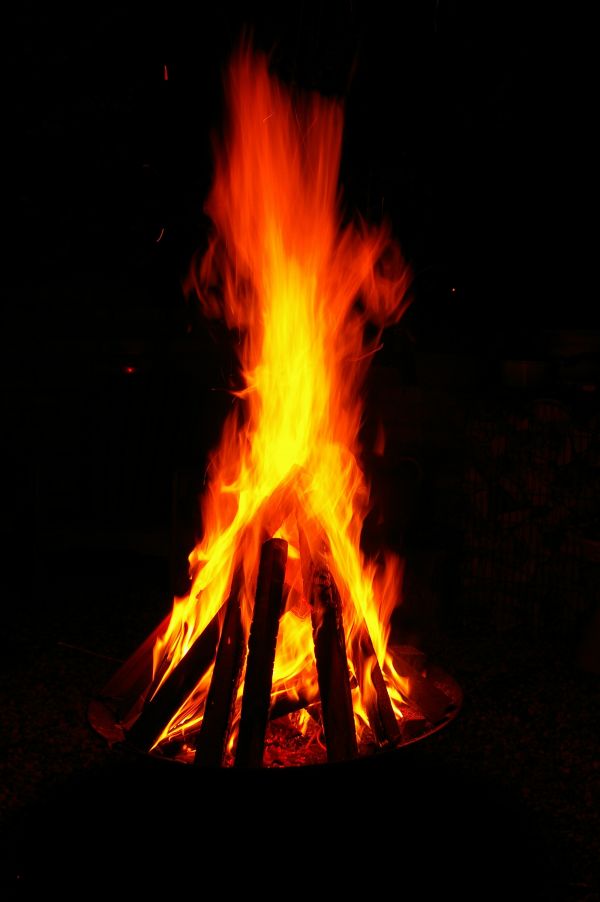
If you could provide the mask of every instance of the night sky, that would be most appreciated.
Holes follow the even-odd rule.
[[[482,4],[445,0],[398,3],[392,16],[385,3],[347,0],[332,3],[254,4],[241,11],[231,4],[164,4],[151,10],[106,4],[75,11],[22,4],[7,64],[11,86],[8,109],[9,180],[15,196],[9,225],[16,241],[11,255],[12,291],[8,310],[16,342],[23,342],[22,327],[44,334],[140,333],[148,314],[176,321],[182,315],[179,282],[192,253],[207,237],[202,207],[211,179],[210,135],[222,113],[221,73],[244,28],[253,34],[256,46],[271,52],[274,70],[290,83],[343,98],[347,112],[342,178],[347,211],[357,210],[371,221],[387,215],[415,271],[414,327],[455,341],[466,335],[510,345],[515,335],[546,328],[590,328],[596,323],[588,291],[581,285],[584,251],[574,236],[576,218],[569,212],[583,160],[585,127],[581,57],[565,22],[549,23],[549,12],[524,11],[522,4]]]

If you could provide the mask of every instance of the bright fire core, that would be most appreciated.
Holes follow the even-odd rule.
[[[397,716],[404,687],[386,650],[391,615],[400,598],[401,566],[391,554],[367,561],[360,548],[361,531],[369,506],[369,489],[359,463],[358,438],[363,414],[362,383],[383,329],[402,315],[409,274],[386,227],[371,228],[361,221],[343,225],[338,182],[343,122],[342,105],[317,95],[295,96],[268,72],[267,59],[244,48],[233,58],[226,80],[227,120],[223,138],[215,143],[215,179],[205,207],[213,226],[208,249],[192,268],[188,287],[196,292],[205,317],[222,319],[236,335],[243,385],[210,461],[207,490],[202,500],[203,537],[190,556],[191,589],[186,597],[176,599],[168,628],[154,648],[155,691],[226,602],[236,568],[242,572],[242,625],[249,634],[261,544],[270,537],[284,537],[289,547],[284,590],[285,607],[280,623],[273,676],[272,698],[315,698],[318,690],[309,604],[303,587],[299,532],[304,534],[312,553],[325,556],[341,597],[356,729],[359,740],[369,722],[366,715],[373,655],[362,658],[356,631],[367,629]],[[195,732],[201,722],[213,668],[171,720],[158,742]],[[228,747],[235,746],[243,689],[242,674]]]

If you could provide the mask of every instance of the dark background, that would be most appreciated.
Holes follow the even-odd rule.
[[[254,33],[256,46],[271,53],[274,69],[292,85],[342,97],[347,112],[342,174],[347,215],[357,211],[373,222],[387,216],[413,270],[413,304],[399,328],[391,332],[376,365],[392,367],[401,382],[468,383],[471,387],[541,379],[573,385],[590,381],[597,365],[600,335],[584,222],[591,213],[591,58],[586,52],[586,21],[519,5],[438,1],[397,3],[392,14],[384,3],[258,4],[245,10],[228,3],[194,11],[182,3],[149,10],[108,4],[87,11],[23,4],[17,16],[7,59],[9,92],[5,114],[8,247],[2,333],[8,486],[8,531],[20,530],[18,548],[29,533],[33,516],[51,515],[69,525],[76,516],[97,522],[134,515],[162,523],[172,515],[172,473],[195,469],[216,440],[227,405],[234,361],[223,335],[209,332],[180,290],[192,253],[206,243],[208,224],[202,212],[212,173],[210,137],[222,116],[221,72],[243,29]],[[136,458],[141,445],[160,475],[143,487]],[[111,478],[99,478],[94,456],[101,456]]]
[[[364,798],[391,796],[404,846],[420,863],[424,890],[433,872],[478,898],[491,898],[495,887],[531,898],[596,900],[598,752],[598,403],[600,332],[586,221],[592,214],[590,22],[524,4],[449,2],[353,3],[254,4],[241,11],[228,2],[194,10],[176,2],[152,9],[106,4],[79,10],[20,4],[5,59],[4,164],[9,232],[2,325],[4,616],[9,638],[3,664],[4,786],[10,852],[5,881],[15,890],[44,879],[60,889],[77,861],[111,876],[117,847],[127,865],[132,834],[148,837],[148,796],[160,795],[159,817],[172,818],[165,799],[191,790],[123,750],[109,750],[86,724],[87,702],[163,616],[186,583],[186,556],[201,528],[195,499],[203,484],[206,457],[229,407],[235,364],[224,334],[203,324],[180,290],[192,253],[207,241],[203,204],[211,182],[211,131],[222,119],[222,70],[244,27],[288,83],[343,98],[347,113],[342,176],[346,209],[374,221],[388,217],[414,272],[413,303],[401,324],[388,332],[369,381],[364,453],[377,505],[364,542],[390,545],[407,557],[406,599],[395,625],[404,641],[420,645],[454,675],[465,689],[465,707],[456,723],[377,775],[321,777],[315,801],[329,796],[340,823],[355,816],[343,794],[359,784]],[[279,796],[279,786],[238,783],[220,787],[233,806]],[[369,452],[376,419],[382,419],[389,439],[382,460]],[[473,858],[486,862],[486,890],[471,877]]]
[[[229,3],[195,12],[176,4],[156,11],[107,5],[93,11],[43,10],[23,3],[10,55],[9,137],[10,181],[16,189],[17,274],[34,297],[9,305],[26,317],[45,317],[44,325],[98,332],[97,319],[139,330],[139,304],[176,318],[173,292],[168,290],[204,238],[202,204],[211,180],[210,132],[220,121],[222,69],[244,26],[254,33],[257,46],[271,52],[275,70],[290,83],[344,98],[347,114],[343,180],[348,206],[375,220],[387,214],[416,270],[420,292],[427,298],[419,313],[442,331],[451,323],[458,335],[483,329],[482,340],[546,328],[590,328],[598,325],[595,307],[580,281],[587,262],[579,217],[591,201],[585,163],[591,161],[591,64],[586,55],[586,22],[516,4],[441,2],[397,3],[392,14],[384,3],[258,4],[242,12]],[[101,281],[113,278],[122,289],[119,296],[102,288]],[[64,287],[48,304],[42,293],[58,282]],[[160,248],[152,247],[162,227],[165,231]]]

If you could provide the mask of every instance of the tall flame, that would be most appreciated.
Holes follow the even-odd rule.
[[[351,643],[358,628],[366,623],[393,702],[398,703],[400,687],[386,654],[390,616],[399,599],[401,570],[398,560],[367,561],[360,549],[361,530],[369,505],[368,486],[358,462],[358,438],[363,412],[360,388],[384,327],[400,318],[407,294],[408,272],[386,226],[368,227],[363,221],[342,225],[338,184],[343,122],[342,105],[317,95],[294,96],[269,73],[266,58],[243,46],[231,62],[226,83],[228,119],[224,140],[215,143],[215,180],[205,207],[214,227],[207,252],[193,265],[187,288],[196,292],[206,318],[220,318],[237,333],[240,364],[244,385],[210,462],[208,488],[202,502],[204,536],[190,556],[192,584],[188,597],[176,599],[169,626],[154,648],[155,685],[165,678],[227,599],[235,566],[243,570],[242,613],[246,631],[250,625],[261,544],[268,536],[279,535],[289,542],[286,584],[287,601],[279,630],[272,694],[315,694],[316,676],[309,607],[303,589],[299,548],[299,523],[312,547],[326,547],[331,571],[341,594],[350,669],[356,674],[361,665]],[[191,727],[201,720],[211,671],[173,719],[161,738]],[[353,701],[357,728],[365,726],[364,702],[354,680]]]

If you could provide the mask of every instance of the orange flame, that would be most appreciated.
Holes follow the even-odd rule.
[[[249,631],[261,544],[268,536],[284,537],[289,544],[286,584],[287,599],[277,643],[272,696],[313,697],[318,693],[309,606],[303,590],[298,529],[300,523],[312,548],[326,541],[329,565],[341,595],[350,669],[355,675],[370,664],[353,659],[354,633],[366,623],[396,711],[402,687],[385,655],[391,614],[400,599],[401,569],[399,560],[366,561],[360,549],[361,529],[370,504],[368,486],[358,462],[358,437],[363,411],[360,388],[384,327],[398,320],[406,305],[408,271],[386,227],[370,228],[363,221],[342,225],[338,184],[343,122],[342,105],[316,95],[295,97],[269,73],[266,59],[244,47],[231,62],[226,85],[229,116],[225,139],[215,147],[216,173],[206,208],[214,227],[208,250],[193,266],[187,289],[196,291],[206,317],[221,318],[239,335],[239,356],[245,388],[237,393],[239,403],[225,423],[221,441],[210,462],[208,488],[202,503],[204,536],[190,556],[192,584],[188,597],[176,599],[168,628],[154,648],[154,665],[164,679],[227,599],[235,565],[243,566],[242,619]],[[160,737],[179,735],[200,722],[210,680],[209,671]],[[363,681],[354,679],[353,703],[359,735],[366,722]]]

